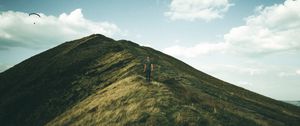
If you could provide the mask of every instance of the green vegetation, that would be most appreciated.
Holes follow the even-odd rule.
[[[230,84],[199,71],[184,63],[172,57],[147,47],[140,46],[132,42],[124,40],[116,41],[101,35],[98,34],[65,43],[28,59],[8,70],[0,74],[0,125],[50,125],[153,125],[168,125],[172,126],[177,125],[183,126],[188,125],[210,125],[214,126],[219,125],[234,126],[238,125],[245,126],[263,125],[268,126],[279,126],[283,125],[292,126],[296,126],[300,124],[300,108],[292,105],[271,99]],[[150,56],[155,62],[155,68],[153,82],[149,85],[145,81],[142,62],[146,56]]]

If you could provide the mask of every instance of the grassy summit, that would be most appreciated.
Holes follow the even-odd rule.
[[[0,74],[0,125],[86,125],[181,125],[247,125],[251,126],[256,125],[266,125],[274,126],[289,125],[296,126],[300,124],[300,108],[292,105],[271,99],[230,84],[199,71],[184,63],[172,57],[150,48],[141,46],[129,41],[124,40],[116,41],[101,35],[97,34],[65,43],[28,59]],[[143,61],[146,56],[150,56],[155,62],[154,80],[150,86],[146,84],[143,71]]]

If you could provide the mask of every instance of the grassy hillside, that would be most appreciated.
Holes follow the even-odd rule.
[[[289,125],[296,126],[300,124],[300,108],[292,105],[271,99],[230,84],[199,71],[184,63],[172,57],[147,47],[140,46],[132,42],[124,40],[117,41],[98,34],[68,42],[30,58],[0,74],[0,125],[215,125],[268,125],[272,126]],[[145,83],[142,71],[143,67],[142,63],[146,56],[150,56],[155,62],[155,70],[152,84],[148,85]]]

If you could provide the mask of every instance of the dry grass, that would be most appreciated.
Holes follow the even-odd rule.
[[[147,124],[154,124],[162,118],[167,118],[166,113],[162,110],[162,106],[166,106],[168,101],[172,94],[164,85],[154,82],[149,85],[145,82],[143,78],[139,76],[131,76],[114,83],[92,95],[71,109],[59,116],[55,119],[46,125],[109,125],[124,125]]]

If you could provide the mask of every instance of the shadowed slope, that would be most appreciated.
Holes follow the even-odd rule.
[[[92,35],[81,39],[65,43],[31,58],[0,74],[0,113],[0,124],[7,125],[113,125],[273,125],[298,125],[300,122],[300,109],[298,107],[268,98],[230,84],[201,72],[174,58],[147,47],[143,47],[129,41],[124,40],[116,41],[101,35]],[[142,70],[142,64],[143,60],[147,55],[156,61],[153,84],[147,86],[144,80]]]

